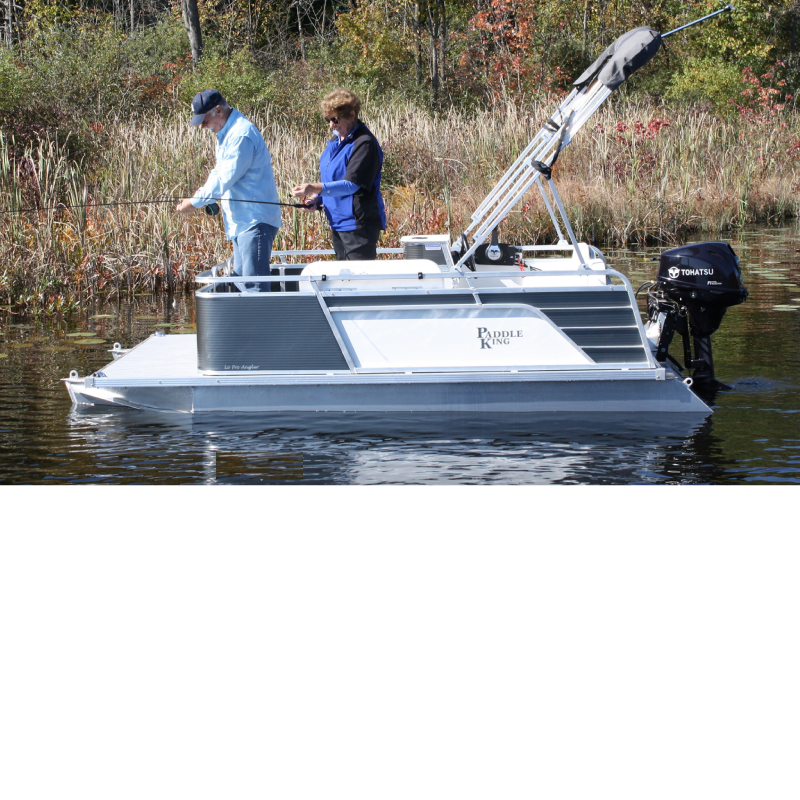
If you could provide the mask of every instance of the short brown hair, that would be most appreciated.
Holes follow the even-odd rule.
[[[324,97],[321,103],[322,112],[325,117],[332,116],[342,117],[346,119],[355,118],[359,116],[361,109],[361,103],[358,97],[353,93],[348,90],[341,88],[337,88]]]

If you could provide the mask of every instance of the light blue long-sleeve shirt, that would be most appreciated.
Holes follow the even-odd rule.
[[[216,163],[205,184],[197,190],[191,200],[192,205],[198,208],[219,200],[221,205],[227,239],[234,239],[241,233],[263,222],[279,228],[281,224],[281,214],[279,205],[269,205],[250,202],[229,202],[234,201],[265,201],[278,204],[279,199],[271,162],[271,156],[261,133],[245,116],[233,108],[225,125],[217,134]]]

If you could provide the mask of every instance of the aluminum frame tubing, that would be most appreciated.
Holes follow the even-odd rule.
[[[554,226],[561,242],[563,237],[556,214],[547,199],[542,184],[542,173],[531,167],[521,177],[503,201],[492,210],[473,235],[473,244],[461,257],[455,266],[459,267],[466,262],[491,233],[494,228],[503,220],[518,201],[533,184],[537,181]],[[572,245],[578,254],[582,264],[582,257],[577,249],[577,243],[566,215],[552,181],[547,181],[570,238]]]
[[[573,116],[562,124],[562,128],[569,124],[563,147],[567,146],[578,131],[598,109],[611,93],[610,89],[602,85],[599,81],[595,81],[582,97],[583,103],[581,107],[574,109],[569,113]],[[498,184],[493,193],[494,197],[492,203],[498,204],[505,201],[500,197],[505,194],[506,206],[508,197],[512,196],[515,203],[524,192],[520,193],[518,189],[522,177],[536,171],[532,165],[533,160],[539,160],[548,163],[548,158],[552,157],[552,153],[548,152],[548,146],[553,145],[550,149],[554,149],[560,138],[561,127],[547,143],[536,152],[525,158],[513,179],[514,183],[508,186],[512,179],[505,180],[505,185]],[[486,207],[491,204],[485,203],[483,212],[484,218],[486,214]],[[477,218],[471,227],[476,227]]]
[[[553,130],[544,126],[519,156],[473,213],[471,218],[474,222],[479,218],[486,205],[490,204],[499,190],[512,176],[527,156],[531,155],[531,150],[536,147],[548,132],[552,135],[541,143],[546,144],[559,129]],[[562,103],[551,117],[551,119],[557,115],[561,115],[563,126],[564,111],[578,93],[575,88],[571,93]],[[468,233],[472,225],[464,231]]]
[[[552,193],[560,214],[565,225],[576,255],[584,268],[588,270],[589,268],[585,262],[569,220],[562,202],[553,182],[551,178],[547,183],[549,188]]]
[[[472,222],[464,233],[469,233],[486,214],[487,208],[499,202],[498,197],[507,192],[510,183],[512,189],[519,185],[520,177],[532,170],[531,161],[538,160],[546,162],[549,156],[548,147],[554,148],[559,142],[562,130],[569,125],[563,146],[568,145],[574,135],[597,110],[612,92],[596,79],[590,86],[575,95],[570,95],[571,100],[562,104],[556,113],[562,116],[562,124],[547,139],[543,138],[551,130],[546,127],[541,130],[478,207],[471,217]]]
[[[558,224],[558,219],[552,207],[548,201],[542,183],[542,173],[532,167],[529,173],[522,177],[529,178],[527,183],[508,196],[503,204],[496,207],[489,217],[473,235],[472,240],[472,246],[461,257],[455,266],[456,270],[461,267],[486,239],[494,228],[502,222],[517,202],[533,184],[537,182],[554,227],[559,237],[559,241],[563,241],[563,234]],[[552,194],[573,248],[584,269],[589,268],[584,260],[566,211],[554,183],[551,178],[546,182]]]
[[[552,208],[548,203],[542,183],[542,173],[536,172],[530,179],[529,183],[514,197],[509,198],[504,206],[496,208],[494,212],[473,235],[473,244],[462,257],[456,266],[458,267],[469,258],[486,238],[494,227],[504,218],[519,198],[534,182],[538,182],[543,197],[550,213],[552,222],[558,233],[562,237],[557,218]],[[546,181],[552,194],[562,220],[566,228],[572,247],[584,269],[589,269],[584,260],[562,202],[552,180]]]
[[[542,198],[555,228],[559,243],[566,241],[557,220],[549,200],[543,186],[542,182],[538,180],[538,184]]]

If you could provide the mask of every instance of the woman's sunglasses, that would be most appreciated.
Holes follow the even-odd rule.
[[[336,116],[328,118],[326,117],[324,118],[326,123],[332,123],[336,126],[339,122],[339,118]]]

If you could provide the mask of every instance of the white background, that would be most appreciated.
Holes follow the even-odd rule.
[[[800,791],[800,667],[797,493],[794,489],[716,488],[303,488],[57,489],[3,489],[4,523],[0,539],[0,795],[3,799],[258,798],[644,798],[797,798]]]

